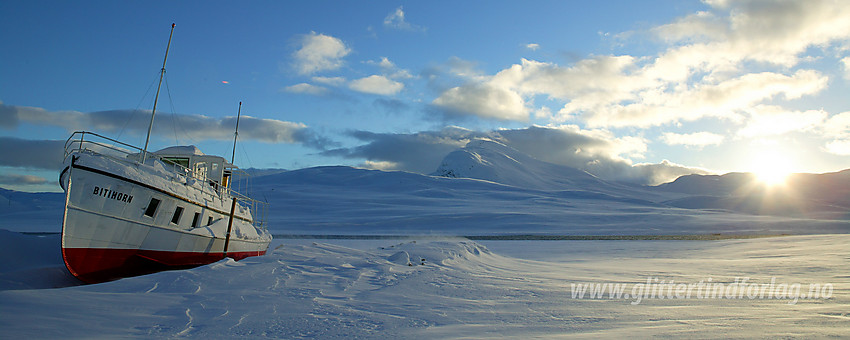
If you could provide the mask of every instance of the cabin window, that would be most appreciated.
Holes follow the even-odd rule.
[[[199,162],[194,164],[194,176],[197,178],[204,180],[208,177],[207,171],[208,169],[206,163],[202,162]]]
[[[171,220],[171,223],[178,224],[183,211],[183,208],[178,206],[175,211],[173,216]]]
[[[197,228],[200,218],[201,213],[197,212],[194,215],[193,219],[192,224],[191,223],[192,228]]]
[[[223,174],[222,182],[222,186],[226,188],[229,188],[230,186],[230,181],[231,171],[227,170],[225,170]]]
[[[171,164],[178,165],[184,168],[189,168],[189,158],[179,157],[163,157],[162,160],[166,162]]]
[[[161,201],[155,198],[151,198],[149,204],[145,210],[144,215],[151,217],[153,217],[154,216]]]

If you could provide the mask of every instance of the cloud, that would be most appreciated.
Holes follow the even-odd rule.
[[[466,85],[452,88],[444,92],[432,102],[434,106],[441,109],[446,115],[473,115],[483,118],[502,120],[527,121],[529,116],[529,109],[526,105],[525,100],[515,91],[487,83],[473,83]]]
[[[371,60],[366,62],[367,64],[376,65],[381,68],[382,72],[388,77],[394,79],[409,79],[414,77],[408,70],[399,68],[395,64],[385,57],[381,57],[381,59],[377,61],[373,61]]]
[[[382,95],[393,95],[399,92],[404,88],[404,84],[390,79],[384,76],[376,75],[372,75],[367,77],[354,80],[349,83],[349,88],[356,91],[366,93]]]
[[[528,43],[530,44],[526,44],[525,47],[530,50],[535,51],[540,48],[540,45],[535,43]]]
[[[323,95],[328,93],[328,89],[324,87],[314,85],[306,83],[301,83],[289,86],[288,86],[283,89],[285,92],[306,94],[317,95]]]
[[[687,134],[681,134],[666,132],[661,135],[661,141],[668,145],[678,145],[702,147],[709,145],[718,145],[722,143],[724,139],[724,136],[718,134],[707,132],[698,132]]]
[[[146,133],[149,124],[150,110],[114,110],[86,113],[74,111],[48,111],[41,108],[7,105],[0,103],[0,127],[13,128],[22,123],[27,123],[39,126],[57,126],[69,131],[82,130],[110,133],[125,131],[141,135]],[[179,114],[169,116],[159,115],[154,124],[153,131],[155,135],[170,136],[178,132],[185,134],[192,140],[232,140],[237,117],[215,118],[201,115]],[[305,124],[242,115],[240,119],[240,139],[271,143],[314,144],[326,142],[332,144],[329,140],[319,137],[310,131]]]
[[[829,118],[822,126],[822,128],[826,136],[833,137],[843,137],[845,136],[850,137],[850,111],[842,112],[843,113],[836,114]]]
[[[369,162],[363,165],[374,164],[381,165],[380,169],[391,169],[387,166],[392,165],[394,170],[402,170],[427,174],[433,172],[448,153],[464,146],[470,139],[480,135],[472,131],[455,127],[448,127],[438,131],[429,131],[410,134],[400,133],[376,133],[365,131],[351,131],[350,135],[366,144],[354,147],[329,150],[322,154],[329,156],[338,156],[353,159],[365,159]]]
[[[811,130],[822,125],[827,117],[827,113],[821,110],[795,111],[790,111],[778,106],[759,105],[749,110],[751,116],[746,126],[737,132],[739,136],[752,137],[779,135],[794,131],[804,131]]]
[[[393,162],[381,161],[372,161],[366,160],[361,167],[364,168],[378,170],[391,171],[398,168],[398,164]]]
[[[394,11],[388,14],[383,21],[383,25],[388,28],[403,30],[414,31],[423,31],[427,30],[426,28],[416,25],[409,23],[405,20],[405,13],[402,6],[400,6]]]
[[[631,57],[599,57],[583,61],[570,68],[562,68],[552,64],[522,59],[522,64],[516,64],[491,76],[482,76],[475,71],[472,64],[455,62],[459,67],[453,67],[455,74],[467,79],[467,84],[446,90],[431,103],[453,113],[505,120],[527,121],[531,110],[526,103],[526,98],[540,94],[559,99],[569,99],[597,89],[606,91],[609,99],[612,92],[624,83],[619,71],[632,63]]]
[[[845,57],[841,59],[842,66],[844,71],[843,75],[844,79],[850,80],[850,57]]]
[[[834,115],[826,120],[820,127],[825,137],[833,139],[824,145],[824,150],[830,153],[844,156],[845,155],[850,155],[850,111]]]
[[[712,1],[706,2],[713,7],[713,12],[703,12],[686,17],[656,30],[663,39],[684,44],[670,50],[669,56],[688,57],[680,60],[685,67],[708,68],[748,60],[783,66],[793,66],[801,60],[800,54],[811,46],[823,47],[834,41],[847,39],[850,34],[850,9],[836,0],[818,0],[802,2],[792,0],[776,1],[755,0],[730,2]],[[691,53],[697,51],[702,53]]]
[[[42,177],[30,175],[12,174],[0,174],[0,185],[19,185],[30,186],[46,184],[48,183],[48,180]]]
[[[32,169],[60,170],[62,166],[65,140],[29,140],[10,137],[0,137],[0,143],[3,147],[0,150],[0,166],[5,166]]]
[[[313,82],[333,86],[338,86],[343,84],[346,82],[346,78],[342,77],[323,77],[315,76],[311,78]]]
[[[641,153],[646,152],[646,142],[640,137],[616,137],[607,130],[585,130],[573,125],[547,127],[533,126],[525,129],[499,130],[498,134],[503,137],[502,142],[537,159],[583,170],[607,180],[612,180],[644,185],[655,185],[671,181],[682,175],[693,174],[709,174],[707,170],[679,165],[665,160],[660,163],[647,163],[633,164],[629,158],[642,158]]]
[[[331,36],[312,32],[301,37],[301,47],[293,54],[295,70],[302,75],[308,75],[323,71],[334,70],[340,68],[343,64],[343,58],[349,54],[352,50],[341,40]]]
[[[780,100],[790,101],[817,94],[827,88],[830,77],[810,68],[818,65],[802,62],[811,59],[811,48],[829,49],[850,39],[850,7],[834,1],[754,1],[708,1],[709,9],[649,30],[667,44],[667,48],[654,55],[644,56],[618,55],[593,55],[566,66],[525,59],[494,74],[454,73],[465,80],[464,85],[444,88],[432,104],[455,113],[504,120],[527,121],[527,112],[539,112],[542,108],[532,107],[536,96],[564,104],[553,117],[553,122],[581,121],[590,127],[649,127],[713,117],[744,125],[758,106],[779,105]]]
[[[825,145],[825,150],[830,153],[843,156],[850,156],[850,140],[841,139],[837,139],[829,142]]]
[[[828,78],[814,70],[799,70],[791,75],[770,72],[752,73],[719,81],[712,79],[688,85],[676,86],[670,89],[654,80],[639,76],[634,58],[625,57],[602,56],[580,61],[574,66],[566,68],[552,64],[523,59],[521,63],[501,71],[484,84],[498,84],[499,88],[510,90],[518,99],[540,94],[568,101],[555,118],[561,122],[579,117],[592,127],[621,127],[630,126],[645,127],[698,119],[711,116],[732,119],[741,118],[745,110],[758,103],[778,97],[790,100],[821,91],[827,86]]]
[[[363,131],[354,131],[349,134],[365,144],[356,147],[327,150],[324,155],[367,160],[364,166],[373,165],[377,168],[401,170],[427,174],[434,171],[447,154],[464,146],[473,139],[484,138],[496,140],[539,160],[581,169],[603,178],[642,184],[658,184],[672,180],[681,175],[707,172],[701,169],[690,168],[668,162],[632,165],[631,161],[622,156],[646,152],[646,143],[639,137],[614,137],[610,132],[603,130],[583,130],[576,126],[548,127],[534,126],[521,129],[507,129],[483,132],[454,127],[450,127],[437,131],[427,131],[409,134],[399,133],[375,133]]]
[[[713,174],[711,172],[703,169],[691,167],[673,163],[667,160],[663,160],[659,163],[644,163],[636,164],[631,167],[631,171],[624,172],[625,177],[621,178],[621,181],[630,182],[647,185],[657,185],[670,182],[681,176],[694,174],[703,175]]]

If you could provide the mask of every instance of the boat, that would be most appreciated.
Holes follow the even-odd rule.
[[[272,238],[263,220],[268,204],[237,192],[247,174],[223,157],[203,154],[196,146],[175,146],[152,152],[147,151],[159,92],[158,86],[151,117],[151,121],[144,147],[140,148],[94,132],[80,131],[72,133],[65,143],[64,168],[60,174],[60,184],[65,192],[61,245],[63,260],[70,273],[85,283],[97,283],[172,269],[190,268],[230,258],[237,260],[266,254]],[[170,36],[160,77],[161,85],[171,40]],[[238,120],[234,136],[238,136]]]

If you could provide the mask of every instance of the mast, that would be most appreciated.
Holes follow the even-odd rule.
[[[233,151],[231,160],[231,164],[234,164],[235,158],[235,152],[238,135],[238,130],[239,120],[241,113],[241,107],[242,103],[240,100],[239,104],[237,116],[236,127],[234,137]]]
[[[174,28],[177,24],[173,23],[169,37],[161,71],[159,82],[156,93],[151,116],[149,127],[147,133],[145,144],[142,154],[142,158],[141,162],[144,163],[146,159],[148,146],[155,115],[158,98],[160,91],[162,82],[166,71],[165,67],[172,37]]]

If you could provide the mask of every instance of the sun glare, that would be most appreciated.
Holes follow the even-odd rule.
[[[755,174],[759,181],[769,186],[775,186],[784,184],[786,179],[791,174],[791,161],[786,155],[773,151],[759,153],[753,158],[752,171]]]

